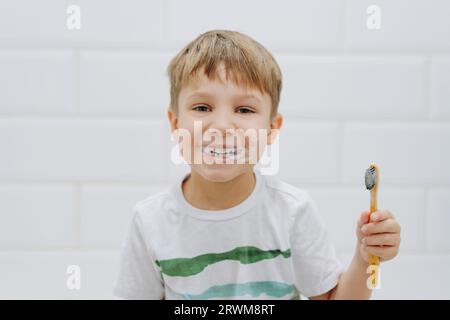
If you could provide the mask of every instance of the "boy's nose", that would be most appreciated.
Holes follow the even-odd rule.
[[[222,113],[217,114],[211,122],[209,126],[211,128],[219,131],[225,134],[227,129],[229,130],[234,129],[235,129],[235,125],[231,115],[227,114],[229,113],[222,112]]]

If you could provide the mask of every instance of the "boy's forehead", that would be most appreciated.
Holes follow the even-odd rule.
[[[221,68],[221,70],[217,72],[217,76],[209,78],[202,69],[197,72],[189,78],[185,86],[181,89],[185,92],[187,97],[198,95],[198,96],[202,96],[212,95],[216,92],[226,87],[227,92],[240,97],[247,97],[261,99],[263,95],[258,89],[235,82],[233,77],[229,76],[227,80],[224,68]]]

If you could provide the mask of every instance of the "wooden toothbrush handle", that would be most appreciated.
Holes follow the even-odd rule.
[[[370,209],[369,220],[370,222],[371,214],[376,211],[377,211],[377,186],[375,186],[370,192]],[[373,265],[379,265],[379,257],[374,255],[370,255],[369,260],[370,264]]]

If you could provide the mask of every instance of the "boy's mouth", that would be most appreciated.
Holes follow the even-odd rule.
[[[204,154],[210,157],[226,159],[235,158],[240,158],[244,152],[244,148],[224,148],[207,146],[207,147],[202,148]]]

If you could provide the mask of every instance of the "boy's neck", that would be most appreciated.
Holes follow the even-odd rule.
[[[183,194],[187,201],[194,207],[205,210],[224,210],[236,206],[245,200],[252,192],[256,183],[256,179],[253,171],[246,172],[227,182],[212,182],[205,179],[193,170],[191,170],[191,173],[187,179],[183,182],[182,186]]]

